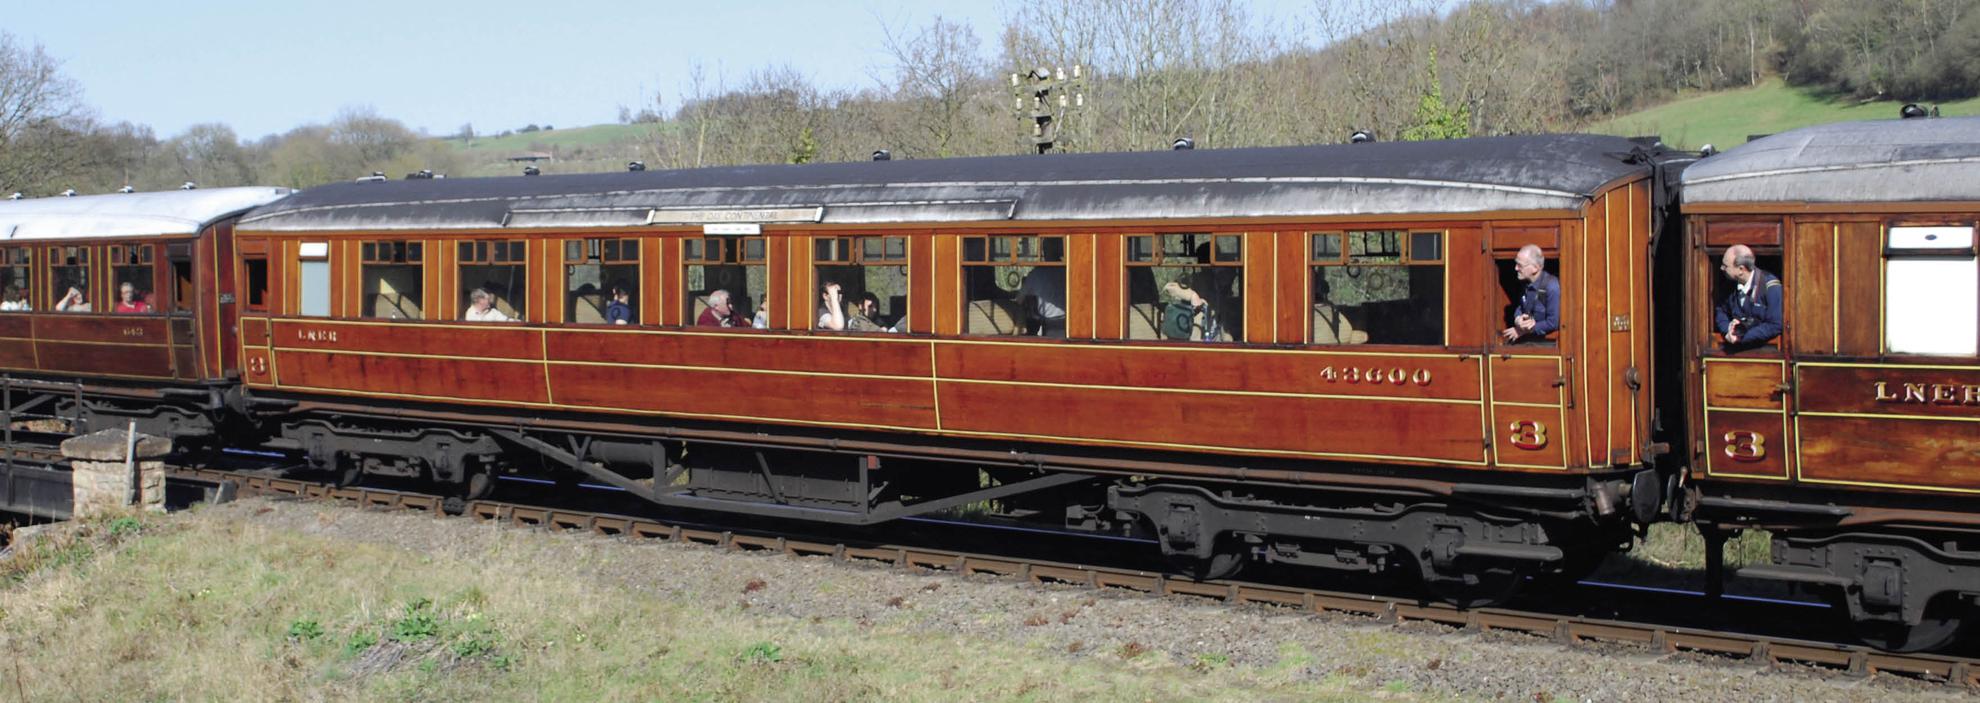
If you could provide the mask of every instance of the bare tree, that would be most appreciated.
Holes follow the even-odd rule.
[[[59,63],[40,44],[26,45],[9,33],[0,30],[0,189],[31,191],[48,188],[47,179],[79,164],[72,150],[89,124],[76,82],[60,74]]]
[[[938,15],[929,23],[910,33],[883,26],[884,46],[892,60],[892,74],[885,81],[892,90],[893,107],[907,114],[900,129],[882,136],[908,154],[944,157],[967,153],[981,153],[989,144],[979,140],[1002,96],[996,91],[989,64],[980,54],[978,37],[970,25],[954,23]]]

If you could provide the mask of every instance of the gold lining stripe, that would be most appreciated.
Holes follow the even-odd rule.
[[[1025,342],[994,337],[974,336],[962,338],[874,333],[774,334],[765,331],[701,332],[686,328],[628,329],[615,325],[589,326],[581,329],[547,328],[499,323],[417,323],[319,318],[296,319],[284,318],[243,318],[263,320],[271,324],[312,325],[327,324],[390,328],[431,328],[453,330],[493,330],[523,333],[540,331],[552,334],[595,334],[673,336],[704,336],[729,338],[802,339],[848,341],[867,341],[898,344],[973,344],[1062,349],[1152,352],[1177,351],[1304,356],[1400,358],[1422,358],[1460,361],[1477,353],[1435,352],[1352,351],[1335,348],[1311,349],[1250,348],[1224,343],[1177,343],[1164,346]],[[1514,359],[1552,359],[1548,356],[1515,356]]]
[[[1930,416],[1907,414],[1881,414],[1834,412],[1802,411],[1797,415],[1804,417],[1854,418],[1863,419],[1921,421],[1974,422],[1980,422],[1980,416],[1972,417],[1958,417]]]
[[[932,406],[934,410],[936,430],[941,431],[943,427],[941,416],[941,408],[939,388],[942,379],[939,376],[939,369],[936,358],[936,350],[934,345],[929,345],[929,351],[930,367],[931,371],[929,379],[932,402]]]
[[[51,369],[15,367],[0,367],[0,369],[33,373],[63,373],[98,378],[161,381],[176,380],[171,376],[155,376],[107,373],[88,371],[77,371],[65,369]]]
[[[1496,466],[1503,468],[1517,468],[1556,471],[1566,471],[1569,469],[1564,466],[1554,466],[1530,464],[1510,463],[1500,462]]]
[[[167,342],[152,343],[91,341],[60,339],[45,339],[37,341],[37,344],[56,345],[79,345],[147,348],[164,349],[181,346],[189,347],[193,345],[174,345]]]
[[[1797,362],[1797,367],[1850,368],[1870,368],[1896,371],[1921,370],[1980,371],[1980,365],[1912,364],[1888,363],[1833,362]]]
[[[1453,405],[1482,405],[1480,400],[1462,399],[1415,398],[1392,396],[1324,394],[1257,391],[1189,389],[1077,384],[949,378],[940,382],[986,385],[1136,392],[1263,397],[1391,402],[1406,402]]]
[[[1517,407],[1554,409],[1558,410],[1562,409],[1562,405],[1558,403],[1549,404],[1547,403],[1535,403],[1508,401],[1492,401],[1493,407]]]
[[[1804,477],[1799,480],[1806,483],[1901,489],[1952,493],[1973,494],[1980,493],[1980,488],[1968,488],[1919,484],[1911,484],[1859,481],[1836,479],[1808,478]]]
[[[1831,281],[1832,297],[1831,317],[1832,321],[1832,354],[1840,354],[1840,326],[1839,322],[1840,300],[1840,290],[1841,282],[1839,272],[1840,248],[1840,223],[1833,223],[1832,228],[1832,245],[1830,254],[1832,273]],[[1797,426],[1797,438],[1799,433]]]

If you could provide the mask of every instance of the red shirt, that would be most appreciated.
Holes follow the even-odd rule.
[[[752,325],[750,320],[742,316],[739,311],[731,306],[729,319],[724,319],[711,307],[703,310],[696,322],[697,326],[750,328]]]
[[[114,308],[114,312],[119,313],[147,313],[151,311],[150,305],[140,299],[129,303],[121,302],[117,303]]]

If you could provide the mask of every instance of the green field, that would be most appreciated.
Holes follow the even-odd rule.
[[[1709,143],[1722,150],[1744,143],[1748,135],[1769,134],[1812,125],[1845,121],[1895,119],[1902,103],[1889,101],[1863,101],[1829,96],[1814,91],[1786,86],[1778,78],[1750,88],[1700,94],[1588,125],[1583,131],[1630,136],[1659,134],[1668,145],[1692,150]],[[1980,115],[1980,98],[1939,104],[1943,116]]]

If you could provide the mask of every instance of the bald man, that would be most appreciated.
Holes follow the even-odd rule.
[[[1509,343],[1524,341],[1542,341],[1559,329],[1559,318],[1561,290],[1558,279],[1544,270],[1545,261],[1543,252],[1537,245],[1527,244],[1518,251],[1514,259],[1516,276],[1527,284],[1511,326],[1502,331],[1502,337]]]
[[[1759,346],[1780,335],[1783,330],[1783,287],[1778,278],[1758,268],[1754,253],[1746,245],[1733,245],[1723,254],[1721,270],[1737,286],[1736,290],[1718,305],[1715,312],[1715,329],[1723,335],[1727,348],[1751,348]]]

